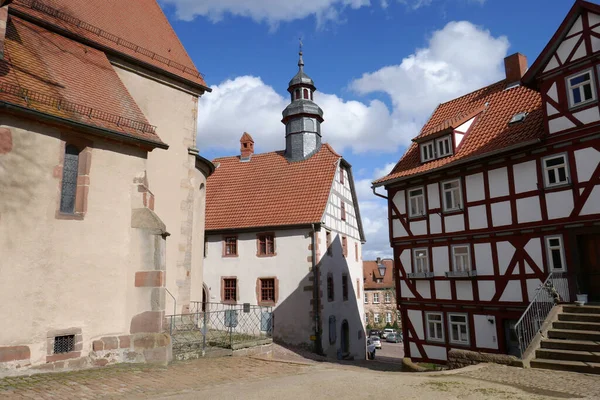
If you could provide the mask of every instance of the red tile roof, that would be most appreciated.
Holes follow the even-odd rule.
[[[393,275],[393,260],[382,260],[381,263],[386,266],[386,271],[384,276],[382,277],[379,271],[378,266],[376,261],[363,261],[363,268],[364,288],[365,290],[394,288],[395,286]],[[377,278],[381,278],[383,279],[381,283],[377,283]]]
[[[141,139],[164,147],[164,145],[117,75],[104,53],[71,40],[26,21],[10,15],[8,22],[5,43],[5,59],[0,61],[0,101],[14,104],[57,117],[117,132],[133,139]]]
[[[9,7],[10,11],[21,12],[98,44],[146,63],[194,83],[205,87],[206,83],[187,53],[158,4],[155,0],[104,0],[100,1],[90,0],[16,0]]]
[[[415,140],[425,139],[436,134],[448,131],[449,133],[482,112],[485,108],[485,106],[480,106],[468,111],[463,111],[454,117],[443,121],[436,125],[431,124],[431,120],[424,126],[419,135]]]
[[[503,80],[438,106],[434,113],[422,130],[428,132],[432,127],[457,125],[452,121],[461,115],[471,115],[473,110],[483,109],[452,156],[421,163],[420,158],[419,146],[416,142],[411,145],[393,169],[390,174],[375,181],[374,186],[382,185],[394,180],[405,178],[414,175],[428,172],[460,162],[467,161],[472,158],[533,141],[542,137],[544,133],[540,93],[522,86],[506,89],[506,82]],[[512,124],[508,123],[514,115],[521,112],[529,113],[523,121]]]
[[[284,152],[280,151],[253,155],[249,162],[241,162],[238,156],[219,158],[212,161],[218,166],[213,174],[207,179],[206,194],[206,230],[217,230],[294,225],[301,225],[321,222],[329,196],[338,163],[341,158],[328,144],[324,144],[318,152],[305,161],[289,162],[284,156]]]

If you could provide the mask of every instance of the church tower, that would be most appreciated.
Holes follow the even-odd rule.
[[[316,90],[313,80],[304,72],[304,66],[302,48],[300,48],[298,65],[299,69],[298,73],[289,81],[288,91],[291,97],[291,103],[284,109],[282,122],[286,125],[286,146],[285,155],[288,160],[293,161],[301,161],[309,158],[321,148],[321,131],[320,126],[323,121],[323,111],[317,104],[313,102],[313,94]]]

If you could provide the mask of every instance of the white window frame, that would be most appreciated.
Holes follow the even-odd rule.
[[[444,324],[443,317],[443,313],[439,312],[425,312],[426,332],[426,337],[427,341],[436,342],[445,342]],[[430,327],[430,322],[431,322],[439,326],[439,332],[441,335],[441,337],[432,335]],[[434,315],[440,317],[440,321],[430,321],[429,317]]]
[[[566,77],[566,86],[568,94],[569,108],[574,108],[596,101],[596,93],[594,77],[594,72],[592,68],[590,68]],[[580,102],[575,104],[573,97],[573,89],[579,89],[580,94],[582,99],[584,98],[582,89],[581,88],[585,85],[587,81],[571,86],[571,80],[585,74],[589,73],[590,78],[589,83],[591,90],[592,98]]]
[[[425,204],[425,187],[417,187],[408,190],[408,203],[409,217],[421,217],[426,215]],[[415,213],[412,212],[412,204],[411,204],[414,199],[416,202],[417,208],[417,212]],[[410,193],[420,190],[421,194],[414,195]]]
[[[472,271],[472,262],[471,258],[470,245],[466,244],[460,245],[452,245],[452,255],[453,271],[457,271],[464,272]],[[463,248],[467,250],[466,255],[466,265],[463,269],[459,269],[459,266],[457,262],[457,258],[456,249]],[[465,257],[464,255],[460,255],[460,257]]]
[[[549,156],[542,158],[542,167],[544,174],[544,183],[546,188],[561,186],[566,185],[570,183],[570,173],[568,165],[568,157],[566,153],[560,153]],[[566,181],[563,181],[554,183],[550,183],[549,171],[554,169],[557,180],[560,178],[558,172],[560,167],[564,167]],[[564,158],[563,159],[563,165],[547,167],[546,162],[549,160],[555,159],[560,157]]]
[[[437,158],[445,157],[453,154],[453,146],[450,134],[446,136],[442,137],[435,140],[435,147]],[[447,142],[448,146],[448,152],[442,152],[440,148],[440,143],[444,143],[442,142]]]
[[[386,312],[385,322],[391,324],[393,319],[392,314],[391,312]]]
[[[384,295],[384,302],[387,303],[391,303],[391,293],[388,291],[386,291]]]
[[[369,294],[365,292],[364,295],[364,304],[368,304],[369,302],[368,295]]]
[[[379,301],[379,293],[375,292],[374,294],[373,292],[373,304],[377,304],[381,303]]]
[[[365,313],[365,324],[369,324],[369,317],[368,313]]]
[[[462,210],[463,203],[462,194],[462,184],[460,179],[453,179],[451,180],[444,181],[439,184],[441,184],[443,211],[448,212]],[[456,204],[452,204],[452,207],[448,207],[448,205],[446,202],[446,192],[453,192],[454,190],[458,190],[458,195],[455,199],[453,195],[453,199]],[[458,188],[445,189],[444,185],[455,182],[459,183],[458,184]]]
[[[562,235],[554,235],[545,237],[545,241],[547,257],[548,261],[549,271],[566,271],[565,255],[564,248],[564,244]],[[557,249],[560,251],[561,261],[561,268],[554,268],[553,262],[552,251]],[[558,247],[550,245],[550,240],[558,240],[559,242]]]
[[[435,154],[435,144],[433,140],[420,144],[420,148],[421,160],[423,162],[427,162],[435,159],[436,158]],[[426,157],[425,151],[426,147],[429,151],[427,152],[430,153],[428,157]]]
[[[373,314],[374,324],[379,324],[381,322],[380,319],[380,315],[379,313],[375,313]]]
[[[469,322],[469,318],[468,314],[462,313],[448,313],[447,316],[448,316],[449,342],[453,344],[464,345],[470,345],[470,335]],[[461,339],[455,340],[452,336],[452,326],[455,325],[464,326],[466,329],[466,341],[460,340]],[[456,323],[458,322],[452,322],[452,317],[465,317],[465,322]],[[459,336],[460,334],[460,327],[459,329]]]
[[[413,273],[422,273],[429,272],[429,249],[427,248],[416,248],[414,249],[413,250]],[[425,261],[425,265],[420,270],[418,260],[421,260],[419,259],[424,259]],[[417,252],[421,252],[419,251],[425,251],[425,256],[423,257],[419,257],[417,256]]]

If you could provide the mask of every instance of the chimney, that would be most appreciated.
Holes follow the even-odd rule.
[[[251,156],[254,152],[254,141],[252,137],[245,131],[240,140],[240,150],[241,154],[240,159],[242,161],[250,161]]]
[[[515,53],[505,58],[504,61],[505,68],[506,80],[507,85],[519,83],[521,79],[527,70],[527,57],[519,53]]]
[[[0,0],[0,59],[4,60],[4,48],[6,32],[7,27],[8,15],[8,4],[12,3],[12,0]]]
[[[381,263],[381,258],[379,257],[377,257],[376,261],[377,265],[380,265]]]

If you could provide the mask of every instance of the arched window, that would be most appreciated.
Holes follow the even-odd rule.
[[[295,99],[300,99],[300,89],[296,89],[295,92]]]
[[[305,88],[304,91],[304,99],[309,99],[308,89]]]
[[[310,100],[313,100],[313,92],[311,89],[310,94]]]
[[[79,158],[79,149],[73,145],[66,145],[63,166],[62,186],[61,193],[60,212],[64,213],[73,214],[75,211],[75,203],[77,187],[78,168]]]

